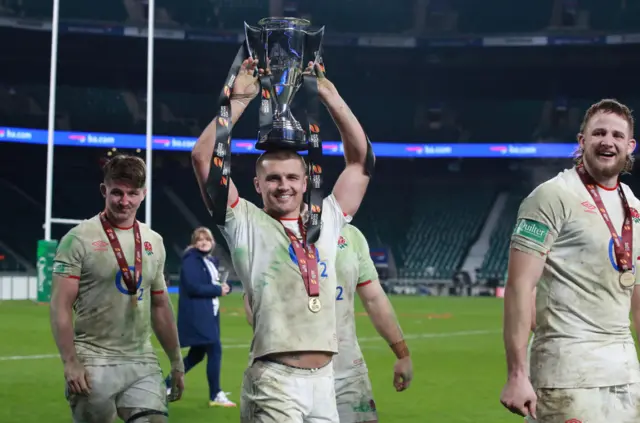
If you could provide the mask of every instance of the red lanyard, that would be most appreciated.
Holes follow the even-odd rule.
[[[615,228],[612,223],[609,215],[598,191],[596,183],[586,170],[583,165],[578,165],[577,170],[578,174],[597,206],[610,232],[614,242],[614,247],[617,265],[621,272],[627,272],[632,271],[632,257],[633,233],[630,208],[627,200],[621,185],[619,183],[617,190],[622,202],[625,215],[621,237],[619,237]],[[619,241],[622,237],[622,243]]]
[[[122,273],[122,277],[127,287],[132,299],[134,305],[137,301],[137,281],[142,275],[142,245],[140,231],[138,221],[134,221],[133,229],[135,242],[135,257],[134,274],[132,275],[117,236],[113,228],[106,218],[105,213],[100,213],[100,219],[104,230],[108,238],[115,255],[119,267]]]
[[[316,253],[314,244],[302,245],[294,233],[286,227],[284,227],[285,232],[289,238],[294,251],[296,255],[301,274],[309,297],[319,297],[318,271],[318,266]],[[305,232],[301,217],[298,222],[302,239],[305,239]]]

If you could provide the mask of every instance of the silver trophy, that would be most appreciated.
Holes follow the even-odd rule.
[[[259,68],[267,70],[267,75],[260,78],[262,100],[260,106],[261,122],[256,149],[263,150],[283,149],[308,150],[307,132],[293,115],[291,108],[294,97],[302,85],[304,71],[309,61],[322,65],[322,41],[324,33],[324,27],[314,31],[309,30],[311,23],[307,20],[295,18],[281,18],[272,17],[259,20],[258,27],[250,26],[245,22],[246,47],[250,56],[257,59]]]

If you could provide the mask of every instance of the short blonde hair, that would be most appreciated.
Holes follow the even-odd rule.
[[[215,240],[209,228],[205,227],[197,227],[193,232],[191,236],[191,240],[190,244],[187,248],[187,250],[194,248],[197,242],[200,238],[204,236],[209,240],[215,245]]]

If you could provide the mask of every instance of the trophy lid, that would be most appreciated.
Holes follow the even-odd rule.
[[[266,29],[275,29],[300,28],[300,29],[308,27],[312,24],[310,21],[305,19],[289,17],[267,17],[269,18],[264,18],[258,21],[258,25]]]

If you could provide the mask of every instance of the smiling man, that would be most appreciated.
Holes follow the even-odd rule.
[[[157,357],[151,342],[152,329],[169,357],[172,368],[172,400],[179,399],[182,391],[184,370],[172,308],[167,295],[164,277],[165,250],[161,236],[136,219],[136,213],[146,194],[146,165],[139,157],[120,155],[107,162],[104,167],[104,179],[100,189],[105,201],[104,211],[73,228],[62,238],[55,257],[50,315],[52,331],[64,365],[64,375],[67,383],[66,396],[71,408],[74,423],[105,423],[114,421],[116,415],[128,423],[167,423],[167,395]]]
[[[587,110],[578,135],[579,148],[576,157],[576,165],[537,187],[521,204],[512,238],[504,311],[504,338],[507,361],[508,377],[500,401],[513,412],[544,423],[602,423],[640,422],[640,368],[629,321],[630,310],[636,330],[640,329],[640,290],[637,286],[636,259],[640,254],[640,221],[637,210],[640,203],[629,188],[619,181],[620,174],[631,170],[636,142],[633,138],[634,121],[629,108],[614,100],[601,100]],[[530,381],[527,376],[526,363],[527,339],[532,319],[531,294],[537,285],[535,337],[531,348]]]
[[[241,421],[248,423],[268,423],[339,422],[331,360],[338,351],[335,296],[337,281],[335,266],[338,240],[342,229],[359,208],[370,179],[366,161],[372,161],[370,145],[360,124],[332,83],[326,78],[318,65],[315,69],[319,97],[333,119],[341,135],[346,165],[331,192],[322,202],[321,234],[315,245],[305,245],[306,221],[301,215],[304,194],[308,183],[306,163],[296,151],[274,151],[264,153],[256,163],[255,189],[262,198],[264,210],[241,198],[234,183],[230,180],[227,204],[214,205],[206,192],[206,183],[211,167],[211,160],[215,145],[215,119],[200,136],[192,152],[194,168],[205,202],[209,208],[226,207],[226,218],[222,231],[227,240],[236,272],[242,283],[253,313],[253,338],[251,346],[251,363],[244,376],[241,403]],[[231,115],[234,123],[259,91],[255,60],[246,59],[235,81],[231,93]]]

